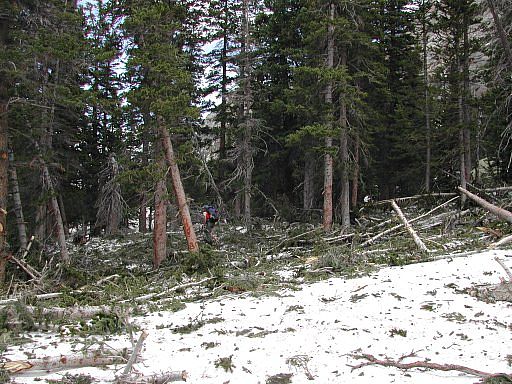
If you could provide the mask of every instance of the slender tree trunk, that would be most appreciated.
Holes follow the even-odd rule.
[[[304,170],[303,191],[303,210],[309,210],[313,208],[314,196],[315,189],[314,186],[315,166],[315,162],[311,155],[311,154],[306,153],[305,158]]]
[[[27,232],[23,212],[21,199],[17,175],[17,171],[15,165],[11,162],[9,169],[9,175],[11,186],[11,192],[13,200],[14,206],[14,210],[16,217],[16,222],[18,230],[18,235],[20,246],[20,250],[24,251],[27,247],[28,242],[27,237]]]
[[[66,243],[65,231],[59,206],[58,202],[48,168],[45,161],[41,158],[40,158],[43,175],[43,180],[46,186],[46,188],[50,196],[50,202],[52,210],[53,215],[55,220],[55,230],[60,250],[61,259],[63,263],[68,264],[70,263],[70,258]]]
[[[341,222],[342,230],[350,227],[350,193],[349,170],[350,161],[349,157],[348,138],[348,122],[347,109],[345,97],[343,93],[340,97],[340,125],[341,129],[340,142],[341,179],[341,196],[340,200],[341,206]],[[341,49],[341,65],[346,68],[347,58],[347,54],[346,47],[344,44]]]
[[[222,76],[221,89],[221,114],[219,144],[219,153],[220,161],[219,170],[220,180],[224,181],[224,161],[226,158],[226,144],[227,122],[227,101],[228,89],[227,91],[228,83],[228,70],[227,66],[228,62],[228,36],[227,25],[229,24],[228,15],[228,1],[224,0],[224,24],[226,28],[223,32],[223,45],[221,53]]]
[[[0,101],[0,287],[2,287],[5,281],[5,267],[8,253],[6,237],[7,221],[7,214],[8,210],[7,206],[8,194],[8,137],[7,114],[8,106],[6,98],[1,97],[7,93],[3,89],[3,80],[0,79]]]
[[[167,233],[166,229],[167,225],[167,204],[166,171],[165,157],[163,156],[162,145],[155,145],[155,155],[159,170],[162,176],[160,178],[156,183],[155,191],[154,204],[155,207],[154,212],[153,249],[153,268],[157,269],[166,257],[167,250],[166,246],[167,240]]]
[[[7,79],[3,70],[5,68],[0,68],[0,289],[3,285],[5,280],[5,267],[8,254],[6,229],[7,227],[7,220],[8,184],[8,168],[9,164],[8,155],[8,122],[7,117],[9,96]],[[4,52],[7,48],[9,37],[9,17],[0,13],[0,49]]]
[[[466,180],[471,182],[472,159],[471,142],[471,121],[469,100],[470,98],[470,84],[469,61],[470,52],[468,31],[469,27],[469,21],[468,10],[465,11],[463,18],[463,53],[464,57],[463,64],[463,137],[464,159],[464,168]]]
[[[184,230],[188,245],[189,252],[198,252],[199,248],[196,236],[192,222],[186,197],[185,192],[183,187],[179,170],[175,157],[169,133],[165,125],[162,117],[158,117],[158,126],[160,138],[161,138],[166,160],[170,170],[173,188],[183,225]]]
[[[243,23],[244,43],[242,47],[244,83],[243,84],[244,93],[243,98],[243,119],[245,126],[243,136],[243,155],[242,159],[243,163],[244,217],[244,224],[249,231],[251,228],[251,215],[252,176],[253,166],[252,139],[253,127],[252,104],[252,93],[251,78],[252,74],[251,67],[250,48],[251,40],[250,42],[249,0],[243,0]]]
[[[323,227],[325,231],[331,230],[333,222],[333,160],[330,151],[332,147],[333,143],[332,137],[326,137],[325,142],[326,152],[324,162],[324,184],[323,223]],[[329,6],[329,20],[327,42],[327,69],[330,70],[334,67],[334,23],[335,6],[332,2]],[[332,108],[333,88],[332,81],[329,81],[327,86],[325,99],[326,103],[331,110],[329,113],[329,125],[333,125],[332,114]]]
[[[431,188],[431,128],[430,105],[429,83],[428,72],[428,61],[427,48],[428,44],[427,21],[426,17],[427,13],[426,9],[424,9],[422,24],[423,62],[423,75],[425,91],[424,92],[424,112],[425,118],[426,152],[425,183],[425,189],[428,194]],[[425,1],[423,1],[423,6],[425,6]]]
[[[356,133],[354,140],[354,169],[352,175],[352,185],[351,202],[351,206],[353,210],[357,207],[359,190],[360,165],[360,136]]]
[[[504,29],[498,14],[497,14],[494,2],[494,0],[486,0],[493,18],[498,37],[504,50],[506,57],[507,62],[509,67],[512,68],[512,51],[509,40],[508,41],[507,35]]]
[[[138,228],[140,233],[144,233],[148,231],[147,215],[147,211],[148,199],[146,190],[141,190],[139,196],[140,194],[140,204],[138,222]],[[147,135],[150,130],[149,125],[149,114],[144,114],[144,122],[145,128],[142,134],[142,163],[143,167],[147,167],[149,162],[148,160],[149,154],[150,149]]]

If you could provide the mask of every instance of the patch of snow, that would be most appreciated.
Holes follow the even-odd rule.
[[[428,359],[433,363],[462,365],[488,372],[511,372],[507,359],[510,354],[512,317],[511,304],[505,302],[485,303],[460,291],[476,285],[498,283],[506,272],[492,259],[499,255],[511,269],[510,251],[489,251],[466,256],[404,266],[383,268],[365,277],[351,279],[335,278],[302,286],[300,290],[283,289],[274,295],[256,297],[250,293],[225,296],[187,304],[186,308],[178,312],[158,312],[131,318],[132,322],[149,333],[135,369],[145,375],[187,370],[189,383],[216,384],[225,382],[250,384],[264,383],[268,377],[282,373],[290,373],[294,384],[309,383],[308,374],[312,375],[316,383],[341,383],[464,384],[475,383],[476,377],[454,371],[447,372],[415,369],[404,371],[392,367],[370,366],[354,370],[349,367],[363,361],[354,359],[353,354],[371,354],[380,359],[398,359],[415,351],[416,357],[404,358],[403,363]],[[57,334],[28,334],[34,342],[20,346],[10,346],[3,357],[11,360],[26,359],[29,354],[38,357],[65,355],[77,351],[89,343]],[[67,371],[71,374],[89,374],[100,383],[110,382],[122,371],[123,365],[108,369],[84,368]],[[118,350],[130,346],[128,336],[109,336],[106,342],[110,348]],[[199,322],[205,325],[189,333],[176,332],[178,328]],[[232,358],[232,371],[227,371],[218,364],[221,358]],[[66,371],[42,374],[45,379],[59,379]],[[16,383],[33,383],[33,377],[16,376]]]

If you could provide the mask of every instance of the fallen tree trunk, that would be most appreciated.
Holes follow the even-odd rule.
[[[403,227],[403,224],[399,224],[380,233],[367,240],[361,244],[361,246],[365,246],[370,244],[381,237],[394,231]],[[427,216],[443,207],[447,205],[453,201],[459,198],[459,196],[456,196],[451,199],[438,206],[426,213],[415,218],[410,220],[409,222],[410,224],[419,220]]]
[[[176,372],[169,372],[161,374],[157,374],[149,376],[133,375],[127,376],[123,376],[119,378],[114,382],[117,384],[163,384],[171,382],[180,381],[187,381],[188,373],[185,371],[178,371]]]
[[[412,237],[414,241],[420,250],[421,251],[426,253],[428,250],[424,243],[422,241],[412,227],[403,214],[401,210],[398,206],[394,200],[393,201],[392,199],[391,204],[393,208],[399,217],[405,227],[408,231]]]
[[[473,194],[462,187],[458,187],[459,191],[481,206],[483,208],[493,214],[499,218],[508,222],[512,224],[512,213],[506,210],[488,202],[485,200]]]
[[[489,248],[495,248],[508,243],[512,242],[512,235],[510,235],[505,237],[504,237],[498,241],[489,245]]]
[[[512,375],[501,373],[496,374],[482,371],[461,365],[451,364],[443,364],[433,363],[429,361],[417,361],[409,363],[403,363],[402,360],[407,357],[411,357],[414,355],[405,356],[397,360],[387,359],[381,360],[369,354],[363,354],[361,355],[352,355],[353,358],[358,359],[366,359],[367,361],[355,366],[350,366],[353,370],[372,365],[378,365],[388,367],[395,367],[401,369],[423,368],[444,371],[458,371],[485,379],[501,377],[512,381]]]
[[[61,355],[61,356],[46,357],[39,359],[11,361],[0,364],[0,368],[1,368],[7,371],[11,374],[16,374],[37,371],[50,371],[65,370],[83,367],[100,366],[119,364],[126,362],[126,358],[120,354],[118,355],[104,355],[99,351],[94,351],[87,354],[76,354],[68,356]]]

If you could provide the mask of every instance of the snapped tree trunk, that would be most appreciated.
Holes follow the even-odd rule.
[[[187,240],[189,252],[198,252],[199,248],[196,235],[193,227],[188,205],[179,170],[175,157],[169,132],[164,124],[164,121],[162,117],[158,117],[158,125],[159,133],[162,143],[166,160],[170,170],[173,188],[183,225],[185,235]]]

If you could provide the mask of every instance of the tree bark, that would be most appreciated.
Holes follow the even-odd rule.
[[[427,248],[405,217],[403,213],[394,200],[392,202],[391,200],[391,205],[398,215],[403,224],[410,234],[418,247],[422,252],[428,252]]]
[[[483,208],[496,216],[501,219],[510,223],[512,223],[512,213],[504,209],[494,205],[479,197],[461,187],[458,187],[459,191],[481,206]]]
[[[182,183],[178,165],[177,165],[169,133],[165,125],[162,117],[158,117],[158,128],[164,151],[166,160],[170,170],[173,188],[183,225],[185,235],[187,240],[189,252],[198,252],[199,248],[195,232],[193,226],[185,193]]]
[[[323,208],[323,227],[325,231],[331,230],[333,222],[333,160],[330,151],[333,145],[333,141],[332,137],[325,137],[325,143],[326,151],[324,161],[324,186],[323,195],[324,199]],[[332,3],[329,4],[329,20],[327,36],[327,62],[326,64],[327,70],[331,70],[334,66],[334,25],[335,5]],[[332,117],[333,91],[333,86],[332,81],[329,81],[326,90],[325,101],[327,105],[331,110],[329,112],[329,120],[328,125],[332,128],[333,121]]]
[[[165,159],[163,155],[162,146],[157,143],[155,156],[161,176],[156,182],[154,202],[154,218],[153,241],[153,268],[157,269],[166,257],[167,249],[166,245],[167,241],[167,191],[166,184],[167,174],[165,171]]]

